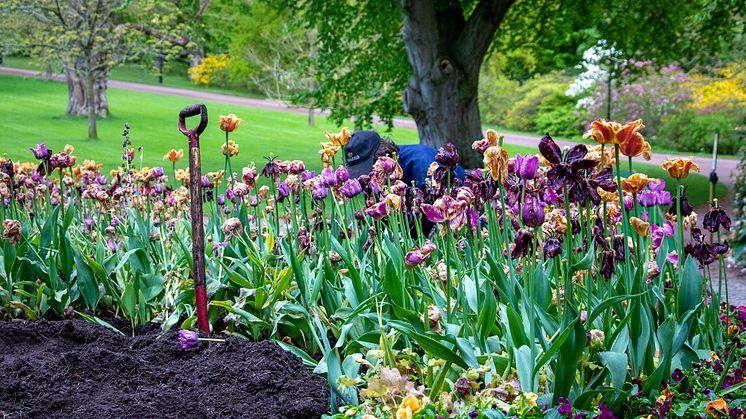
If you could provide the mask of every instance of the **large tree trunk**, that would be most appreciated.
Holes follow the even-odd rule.
[[[81,76],[78,72],[66,65],[64,71],[68,87],[68,97],[67,114],[75,116],[87,116],[89,111],[87,104],[88,99],[86,78]],[[107,92],[108,70],[94,72],[94,77],[93,88],[94,108],[97,115],[101,117],[108,117],[109,110],[106,92]]]
[[[98,139],[97,130],[97,120],[95,90],[95,82],[93,72],[88,72],[86,79],[86,105],[87,109],[88,131],[88,139]]]
[[[481,0],[466,21],[460,3],[446,0],[421,1],[417,0],[402,0],[404,24],[404,40],[412,72],[409,84],[404,93],[404,108],[414,119],[417,125],[421,143],[438,148],[449,142],[456,146],[461,157],[461,164],[466,167],[476,167],[481,165],[481,157],[471,149],[472,142],[482,138],[482,134],[478,105],[478,92],[479,70],[494,34],[513,0]]]

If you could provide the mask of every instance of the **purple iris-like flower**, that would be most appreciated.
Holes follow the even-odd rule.
[[[46,144],[38,144],[34,147],[30,148],[36,159],[44,161],[49,160],[52,154],[51,150],[47,148]]]
[[[282,169],[278,161],[272,158],[273,159],[269,159],[262,171],[262,176],[272,179],[276,179],[280,177]]]
[[[97,183],[100,185],[106,185],[108,180],[107,179],[105,176],[102,176],[100,175],[95,178],[96,183]]]
[[[584,158],[587,153],[587,147],[583,144],[579,144],[573,147],[564,154],[559,147],[547,133],[540,141],[538,146],[541,154],[552,167],[547,173],[550,188],[559,190],[566,185],[568,189],[568,193],[571,200],[577,202],[584,202],[589,198],[595,198],[590,191],[591,188],[585,178],[587,171],[596,167],[600,163],[596,161]]]
[[[314,200],[322,200],[326,198],[328,194],[328,188],[320,184],[319,184],[313,187],[312,194]]]
[[[348,198],[352,198],[356,196],[362,192],[362,187],[359,182],[355,179],[348,179],[339,189],[341,194]]]
[[[219,195],[218,197],[217,195],[216,201],[219,206],[221,206],[225,205],[225,199],[223,195]]]
[[[163,185],[159,183],[160,184],[156,184],[153,189],[156,194],[159,194],[163,192]]]
[[[536,177],[539,165],[539,160],[537,156],[531,155],[527,155],[523,156],[519,154],[515,156],[514,167],[514,171],[517,176],[522,179],[526,180],[530,180]]]
[[[544,204],[538,199],[529,194],[525,196],[525,201],[521,213],[521,217],[524,224],[530,227],[536,228],[543,224],[545,219]]]
[[[179,337],[178,337],[181,348],[185,350],[188,350],[198,346],[199,342],[197,333],[189,330],[181,329],[179,332]]]
[[[388,208],[385,202],[378,202],[365,210],[365,214],[371,217],[375,220],[380,220],[385,217],[388,213]]]
[[[336,183],[341,184],[348,180],[349,178],[349,173],[346,167],[342,166],[340,166],[335,172]]]
[[[325,187],[331,187],[336,185],[337,181],[334,171],[330,168],[326,168],[321,172],[320,180],[321,185]]]
[[[287,183],[285,182],[281,182],[277,187],[278,198],[278,202],[283,202],[286,197],[290,194],[290,189]]]
[[[208,176],[206,175],[205,175],[201,177],[200,182],[202,187],[205,188],[210,187],[211,183]]]
[[[226,248],[228,244],[228,242],[224,241],[222,242],[214,242],[212,246],[212,249],[215,256],[217,256],[218,255],[220,250]]]
[[[645,190],[638,194],[638,202],[642,207],[647,208],[652,207],[658,204],[659,193],[649,190]]]
[[[107,248],[112,252],[116,252],[119,246],[117,242],[110,238],[108,238],[107,241]]]
[[[152,175],[156,178],[162,177],[164,175],[164,171],[163,167],[156,167],[152,169]]]

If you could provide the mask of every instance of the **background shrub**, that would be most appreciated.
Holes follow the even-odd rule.
[[[735,127],[737,123],[733,119],[722,113],[714,113],[698,115],[695,111],[688,109],[680,113],[667,118],[661,127],[655,143],[668,149],[690,152],[711,152],[715,133],[719,131],[720,135],[718,150],[720,154],[735,154],[739,146],[739,140]]]

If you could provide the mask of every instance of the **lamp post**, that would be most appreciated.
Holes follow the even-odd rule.
[[[158,78],[158,83],[162,85],[163,83],[163,73],[164,67],[165,55],[164,55],[161,47],[160,46],[156,55],[156,66],[158,70],[159,73]]]
[[[709,200],[712,205],[714,201],[715,188],[718,181],[717,168],[717,154],[719,138],[719,132],[716,132],[714,136],[713,148],[712,163],[712,169],[709,176],[710,185],[710,189]]]

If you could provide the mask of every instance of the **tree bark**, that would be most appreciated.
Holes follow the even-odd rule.
[[[421,1],[417,0],[403,0],[404,40],[412,72],[408,86],[404,93],[404,109],[415,119],[421,143],[437,148],[449,142],[455,145],[460,155],[460,162],[465,167],[476,167],[481,165],[481,157],[471,149],[472,142],[482,138],[478,101],[479,70],[494,35],[513,0],[481,0],[466,21],[460,3],[444,0]]]
[[[94,90],[95,82],[93,72],[89,71],[86,78],[86,105],[87,109],[88,131],[88,139],[98,139],[97,130],[97,122],[96,120],[97,116],[96,107],[95,88]]]
[[[87,103],[89,95],[87,93],[87,80],[79,75],[77,71],[65,65],[64,71],[68,87],[68,102],[66,111],[68,115],[79,116],[88,115],[88,108]],[[107,90],[108,70],[103,71],[94,72],[94,82],[93,84],[95,113],[101,117],[108,117],[109,111],[107,96]]]

